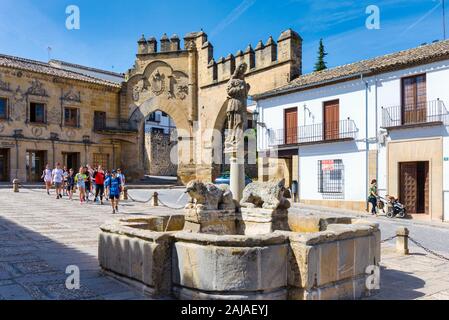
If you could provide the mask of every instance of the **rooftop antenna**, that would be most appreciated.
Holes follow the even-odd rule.
[[[48,61],[52,60],[51,59],[51,54],[52,48],[50,46],[47,48],[48,56]]]

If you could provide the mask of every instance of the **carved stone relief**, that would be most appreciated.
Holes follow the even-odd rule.
[[[63,94],[62,99],[63,101],[70,102],[81,103],[81,92],[75,92],[73,88],[71,88],[67,93]]]
[[[61,122],[61,112],[60,108],[56,107],[54,107],[48,109],[47,118],[47,122],[50,124],[60,124]]]
[[[11,113],[12,119],[16,121],[24,121],[26,118],[26,95],[22,90],[19,85],[18,87],[15,91],[13,98],[12,108]]]
[[[7,82],[2,80],[2,76],[0,73],[0,90],[4,91],[9,92],[11,91],[10,87],[10,83]]]
[[[27,95],[31,95],[44,97],[48,97],[47,91],[46,90],[43,86],[42,82],[36,79],[35,79],[31,81],[31,85],[28,89],[26,93]]]
[[[177,99],[184,100],[189,94],[189,84],[188,77],[181,72],[176,71],[171,74],[166,74],[158,69],[148,78],[142,78],[136,83],[132,90],[132,98],[134,102],[143,101],[155,96],[160,96],[165,93],[167,99]]]
[[[165,90],[165,75],[161,74],[158,69],[156,71],[152,77],[151,78],[151,89],[154,95],[155,94],[157,96],[161,95]]]

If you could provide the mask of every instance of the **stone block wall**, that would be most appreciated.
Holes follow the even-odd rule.
[[[170,135],[158,133],[150,133],[145,136],[146,151],[145,149],[146,156],[145,159],[146,162],[147,174],[157,176],[177,176],[178,171],[177,158],[175,156],[172,162],[171,156],[176,154],[176,142],[171,141]]]

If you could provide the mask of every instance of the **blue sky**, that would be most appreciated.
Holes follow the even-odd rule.
[[[214,46],[216,58],[244,49],[249,43],[256,45],[259,40],[266,41],[271,34],[276,39],[283,30],[291,28],[300,33],[304,40],[303,55],[304,73],[312,71],[319,39],[323,38],[328,53],[327,62],[330,67],[348,63],[420,45],[443,37],[441,0],[361,0],[357,1],[341,0],[212,0],[171,1],[141,0],[116,1],[106,0],[1,0],[0,13],[0,53],[47,61],[48,57],[47,48],[52,47],[51,57],[72,62],[119,72],[124,72],[132,66],[137,48],[137,41],[141,35],[161,37],[164,32],[170,36],[175,33],[182,37],[188,32],[203,29]],[[67,30],[65,26],[66,15],[65,10],[68,5],[78,5],[81,15],[81,30]],[[368,30],[364,24],[368,16],[365,12],[368,5],[377,5],[380,9],[380,30]],[[447,25],[449,35],[449,19]]]

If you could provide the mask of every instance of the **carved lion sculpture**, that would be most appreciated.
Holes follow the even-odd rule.
[[[235,210],[236,208],[233,198],[232,193],[227,185],[215,185],[211,183],[205,183],[195,180],[187,184],[187,188],[186,193],[191,197],[190,202],[186,207],[186,209],[190,209],[195,208],[206,210]]]
[[[285,179],[281,180],[274,180],[267,182],[255,182],[250,184],[244,189],[243,193],[243,197],[240,204],[242,207],[251,208],[277,209],[279,208],[286,209],[290,208],[290,202],[284,198],[285,186]]]

